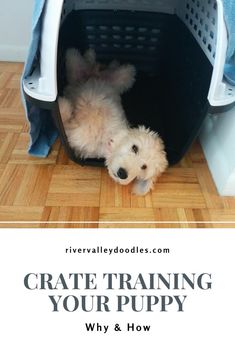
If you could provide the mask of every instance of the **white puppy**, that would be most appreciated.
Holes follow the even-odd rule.
[[[83,58],[76,49],[68,49],[66,56],[66,66],[68,85],[64,91],[64,97],[59,98],[60,112],[69,144],[80,158],[104,158],[110,176],[117,182],[125,186],[134,180],[133,192],[141,196],[148,193],[157,177],[165,170],[168,164],[163,142],[158,134],[142,126],[130,129],[121,104],[120,94],[127,90],[133,85],[135,77],[135,68],[130,65],[119,65],[113,61],[107,68],[96,63],[94,51],[88,51]]]

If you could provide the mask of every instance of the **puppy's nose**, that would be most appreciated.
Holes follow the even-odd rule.
[[[118,177],[121,179],[127,179],[128,175],[127,171],[123,168],[119,168],[118,172],[117,173]]]

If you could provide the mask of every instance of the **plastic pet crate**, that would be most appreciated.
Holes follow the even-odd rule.
[[[223,80],[223,74],[227,45],[227,34],[223,16],[223,3],[219,0],[80,0],[47,0],[43,16],[40,51],[31,74],[23,81],[25,95],[36,104],[51,110],[65,148],[71,159],[81,164],[102,165],[103,160],[81,160],[75,156],[68,144],[61,120],[57,102],[58,95],[62,95],[66,83],[64,61],[66,49],[76,47],[83,53],[89,46],[95,49],[99,61],[107,63],[114,59],[118,60],[122,63],[130,63],[135,65],[137,70],[137,78],[133,88],[122,96],[123,105],[128,119],[133,126],[142,124],[160,133],[165,143],[169,163],[174,164],[180,160],[198,134],[203,121],[208,112],[228,110],[235,103],[235,87],[231,86]]]

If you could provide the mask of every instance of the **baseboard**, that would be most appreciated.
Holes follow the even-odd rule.
[[[20,62],[24,62],[26,58],[28,50],[28,47],[26,46],[12,46],[0,45],[0,61]]]

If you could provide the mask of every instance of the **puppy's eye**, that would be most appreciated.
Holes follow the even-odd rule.
[[[147,165],[145,164],[141,166],[142,171],[143,170],[147,169]]]
[[[139,149],[137,149],[139,148],[135,145],[132,146],[132,151],[136,154],[137,154]]]

